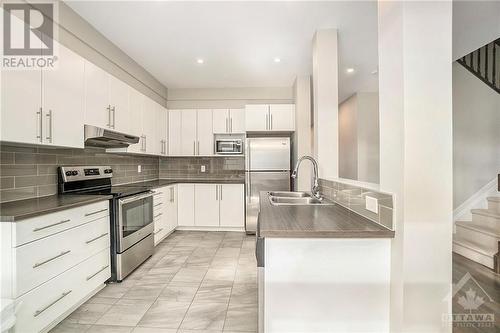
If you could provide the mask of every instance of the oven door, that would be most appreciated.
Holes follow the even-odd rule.
[[[117,248],[120,253],[124,251],[132,246],[152,233],[154,228],[153,223],[153,191],[120,199],[118,202],[119,207]]]

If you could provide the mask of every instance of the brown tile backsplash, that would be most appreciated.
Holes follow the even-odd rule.
[[[110,165],[114,171],[113,184],[122,184],[140,181],[157,179],[159,174],[159,157],[128,155],[122,155],[107,153],[101,149],[90,148],[80,149],[33,147],[17,146],[0,143],[0,202],[52,195],[57,193],[57,167],[72,165]],[[142,173],[137,172],[137,165],[142,165]]]
[[[389,229],[394,230],[393,223],[393,199],[392,195],[353,185],[339,182],[322,179],[319,179],[320,191],[325,197],[361,215]],[[365,197],[368,196],[378,199],[378,214],[368,210],[365,207]]]
[[[165,158],[160,158],[159,175],[160,178],[212,178],[232,176],[237,177],[244,177],[245,162],[244,157],[169,157]],[[206,171],[201,173],[201,168],[204,164]]]

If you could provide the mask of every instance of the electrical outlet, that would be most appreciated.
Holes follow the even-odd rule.
[[[142,172],[142,168],[141,165],[138,165],[137,170],[138,173],[141,173]]]
[[[378,214],[378,199],[373,197],[367,196],[365,196],[365,208],[370,211],[375,213]]]
[[[206,172],[206,166],[205,165],[201,165],[201,171],[202,173]]]

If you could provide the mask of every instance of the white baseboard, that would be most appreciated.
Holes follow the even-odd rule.
[[[463,220],[472,220],[471,209],[482,208],[487,208],[487,197],[494,196],[498,194],[497,187],[497,177],[495,177],[478,191],[469,198],[459,206],[455,209],[453,213],[454,221]]]
[[[176,230],[183,231],[220,231],[241,232],[245,232],[245,229],[241,227],[211,227],[191,226],[178,226],[177,225]]]

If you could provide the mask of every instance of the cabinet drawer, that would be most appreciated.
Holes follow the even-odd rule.
[[[34,332],[38,332],[42,330],[52,323],[60,316],[101,285],[110,277],[110,254],[109,249],[105,249],[85,261],[26,294],[16,300],[16,324],[13,331],[17,333]]]
[[[32,218],[17,222],[13,231],[13,246],[19,246],[35,240],[40,239],[85,223],[105,216],[109,216],[109,201],[104,201],[67,210]]]
[[[14,251],[16,266],[16,282],[15,295],[19,296],[70,268],[89,257],[110,246],[109,223],[109,217],[102,218],[43,239],[18,247]]]

